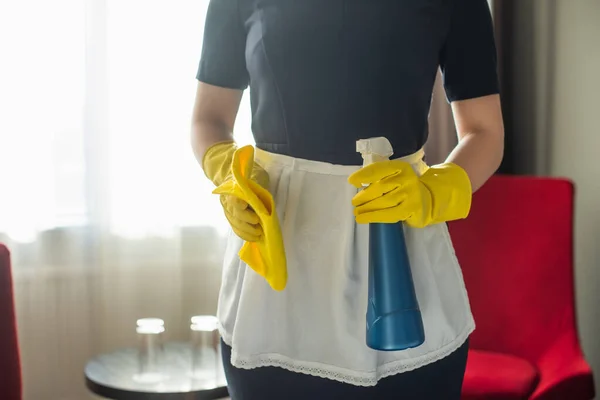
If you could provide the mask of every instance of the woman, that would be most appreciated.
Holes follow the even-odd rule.
[[[218,311],[225,369],[232,399],[459,399],[467,353],[468,336],[475,328],[462,278],[444,221],[467,217],[471,196],[496,170],[503,155],[503,133],[491,16],[485,0],[211,0],[207,17],[192,131],[193,149],[207,176],[218,186],[230,178],[231,160],[236,147],[231,134],[244,88],[251,86],[252,128],[257,147],[252,178],[273,193],[288,260],[288,282],[285,291],[277,292],[237,258],[244,241],[256,241],[262,233],[258,217],[244,201],[223,194],[221,201],[233,230],[225,259]],[[404,222],[415,286],[425,326],[425,343],[411,350],[378,353],[365,345],[365,317],[367,304],[368,222]],[[421,150],[427,138],[427,118],[437,68],[442,70],[447,97],[453,112],[460,141],[445,164],[427,168]],[[362,168],[360,155],[356,153],[356,140],[382,135],[391,141],[397,159]]]

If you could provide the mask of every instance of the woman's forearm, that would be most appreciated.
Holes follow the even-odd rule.
[[[233,140],[233,128],[243,93],[241,90],[227,89],[200,82],[198,84],[192,118],[191,135],[191,145],[195,156],[202,167],[204,155],[208,149],[216,143]]]
[[[202,166],[203,157],[207,150],[216,143],[233,140],[233,135],[229,128],[224,124],[220,124],[216,122],[198,120],[193,122],[191,130],[191,144],[195,157],[201,166]]]
[[[451,162],[457,164],[465,170],[470,179],[473,192],[479,189],[498,169],[502,160],[504,148],[504,135],[500,132],[479,132],[477,133],[468,133],[464,134],[457,145],[448,157],[447,162]]]
[[[466,172],[470,179],[473,193],[477,190],[496,172],[502,161],[504,149],[504,127],[500,100],[500,96],[496,94],[451,103],[454,118],[459,139],[459,143],[451,153],[447,160],[463,168]]]

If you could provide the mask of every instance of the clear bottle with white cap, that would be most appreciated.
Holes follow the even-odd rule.
[[[138,380],[153,381],[162,379],[161,366],[164,349],[163,346],[163,334],[165,330],[164,320],[157,318],[143,318],[137,320],[136,327],[136,331],[138,335],[139,343],[139,351],[138,355],[139,369],[136,377]]]
[[[219,341],[218,322],[216,316],[206,315],[199,315],[191,318],[191,344],[192,348],[191,371],[194,379],[202,380],[213,382],[217,380],[222,372],[222,366]]]

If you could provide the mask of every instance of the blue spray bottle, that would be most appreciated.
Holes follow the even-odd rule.
[[[376,350],[387,351],[397,351],[420,346],[424,341],[424,328],[415,292],[402,223],[385,224],[381,223],[372,223],[369,227],[369,277],[366,337],[368,347]],[[389,159],[393,153],[393,149],[389,141],[383,137],[379,137],[357,141],[357,152],[361,153],[365,165]]]

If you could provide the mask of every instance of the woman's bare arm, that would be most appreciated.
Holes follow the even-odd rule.
[[[233,140],[233,128],[243,93],[242,90],[228,89],[210,85],[202,82],[198,82],[196,97],[193,111],[191,133],[191,144],[196,158],[201,165],[203,157],[207,149],[216,143],[224,141]]]
[[[471,181],[473,191],[479,189],[497,170],[502,160],[504,149],[504,128],[499,95],[495,94],[467,100],[457,101],[451,103],[459,140],[458,144],[446,160],[460,166],[466,171]]]

